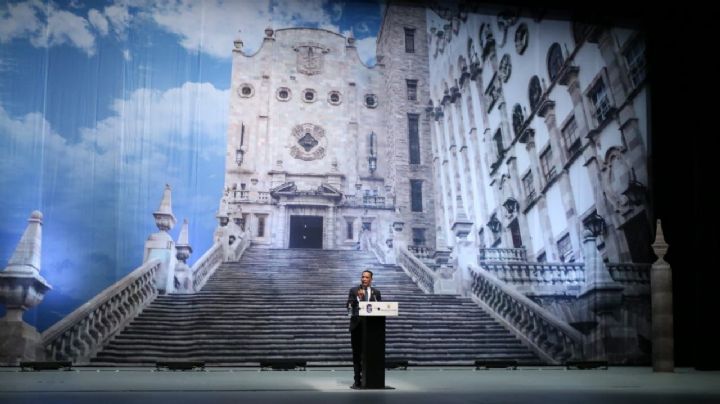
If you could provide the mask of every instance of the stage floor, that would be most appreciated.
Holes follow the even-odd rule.
[[[0,368],[0,399],[1,403],[99,403],[106,404],[136,402],[167,403],[175,404],[204,402],[221,403],[256,402],[288,403],[295,402],[357,403],[362,402],[386,403],[532,403],[636,403],[720,403],[720,372],[679,368],[673,373],[653,373],[650,367],[612,367],[608,369],[568,370],[563,367],[520,367],[516,370],[500,369],[481,370],[465,367],[411,367],[406,370],[390,370],[386,372],[386,385],[394,388],[386,390],[351,390],[352,370],[348,367],[282,371],[260,370],[256,368],[213,368],[192,371],[158,371],[153,368],[75,368],[69,371],[52,371],[22,372],[17,368]]]

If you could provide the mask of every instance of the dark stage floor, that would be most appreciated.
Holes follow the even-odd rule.
[[[352,371],[349,367],[327,368],[308,368],[304,371],[267,371],[254,368],[209,368],[192,371],[157,371],[153,368],[125,368],[117,369],[79,368],[69,371],[20,372],[18,368],[4,368],[0,370],[0,399],[1,403],[100,403],[104,404],[137,402],[174,404],[206,402],[220,403],[255,402],[290,403],[294,402],[357,403],[363,402],[384,403],[509,403],[613,403],[720,403],[720,371],[706,372],[680,368],[674,373],[653,373],[649,367],[612,367],[608,369],[568,370],[563,367],[522,367],[515,370],[438,367],[387,371],[386,384],[394,389],[365,391],[351,390]]]

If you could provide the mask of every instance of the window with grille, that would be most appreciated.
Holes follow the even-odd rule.
[[[411,101],[416,101],[417,99],[417,80],[408,80],[410,79],[406,80],[407,90],[407,99]]]
[[[527,201],[531,201],[535,199],[536,193],[534,186],[533,180],[533,176],[532,171],[528,171],[528,172],[522,179],[523,186]]]
[[[607,89],[603,80],[598,80],[597,82],[589,93],[589,97],[594,107],[593,114],[598,125],[606,121],[609,117],[611,106]]]
[[[546,182],[549,182],[555,175],[555,167],[552,161],[552,151],[549,146],[540,156],[540,162],[543,175]]]
[[[422,180],[410,180],[411,190],[411,212],[423,212],[422,201]]]
[[[567,123],[562,130],[561,134],[568,154],[572,155],[580,149],[581,143],[577,133],[577,124],[573,115]]]
[[[557,243],[558,251],[561,262],[574,262],[575,260],[572,248],[572,246],[569,233],[564,236]]]
[[[410,164],[421,164],[420,154],[419,133],[419,115],[415,114],[408,114],[408,132],[409,160]]]
[[[406,28],[404,29],[405,33],[405,49],[406,53],[414,53],[415,49],[414,45],[415,33],[415,29],[410,28]]]
[[[639,86],[644,80],[646,76],[645,42],[641,39],[636,39],[631,44],[624,52],[624,56],[626,60],[629,72],[629,74],[633,87]]]

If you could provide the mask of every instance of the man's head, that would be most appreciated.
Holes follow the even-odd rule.
[[[365,288],[370,287],[372,280],[373,274],[371,270],[366,270],[362,272],[361,279],[361,285]]]

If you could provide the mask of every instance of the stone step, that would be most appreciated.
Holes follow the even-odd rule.
[[[208,363],[232,365],[256,362],[260,360],[298,358],[317,363],[350,364],[351,353],[345,303],[350,286],[358,284],[361,271],[367,267],[374,271],[375,287],[383,291],[384,300],[399,302],[401,317],[388,319],[386,339],[387,358],[404,359],[416,364],[451,363],[472,364],[475,359],[512,359],[533,363],[539,362],[537,356],[491,316],[471,301],[458,295],[429,295],[422,292],[399,267],[379,264],[370,253],[363,251],[293,250],[275,250],[249,248],[239,262],[222,264],[199,293],[190,295],[175,294],[160,296],[92,359],[95,364],[149,364],[163,360],[200,360]],[[308,287],[322,294],[302,298]]]

